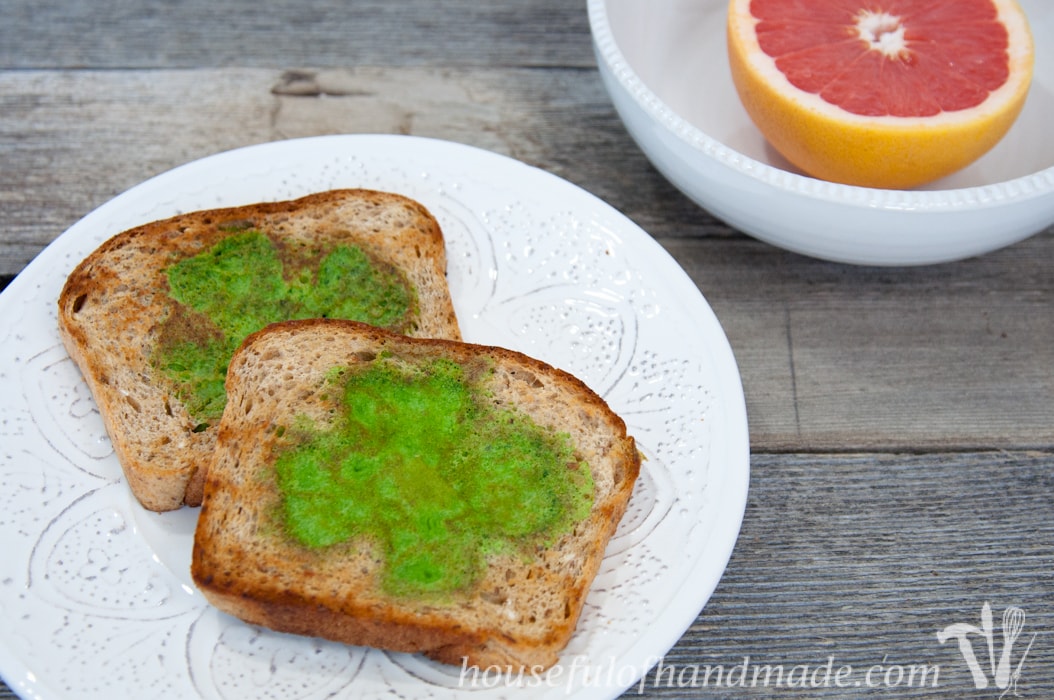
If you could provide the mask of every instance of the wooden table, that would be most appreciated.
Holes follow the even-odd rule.
[[[688,272],[721,320],[740,366],[750,421],[752,483],[741,536],[722,581],[700,616],[641,688],[643,697],[999,697],[999,688],[976,689],[955,640],[941,645],[936,633],[954,623],[980,624],[982,605],[991,604],[998,650],[1001,612],[1014,605],[1027,612],[1026,634],[1037,633],[1016,689],[1022,698],[1054,697],[1054,355],[1054,228],[983,258],[922,268],[868,268],[814,261],[753,240],[701,211],[657,174],[624,131],[599,82],[583,3],[560,0],[350,0],[314,0],[61,3],[57,0],[4,0],[0,24],[0,277],[6,285],[45,245],[93,208],[147,178],[190,160],[239,146],[316,134],[378,132],[436,137],[489,149],[549,170],[611,203],[655,237]],[[783,665],[783,685],[703,685],[703,670]],[[908,671],[929,669],[929,677],[909,679]]]

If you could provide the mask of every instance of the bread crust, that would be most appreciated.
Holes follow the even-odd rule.
[[[247,622],[282,631],[405,652],[420,652],[441,662],[470,666],[541,670],[554,664],[573,632],[608,543],[626,509],[640,466],[640,455],[622,419],[579,379],[536,359],[508,349],[446,340],[408,338],[354,322],[308,319],[275,324],[249,337],[235,354],[227,377],[229,401],[220,425],[217,450],[208,472],[192,555],[192,577],[212,605]],[[395,599],[381,591],[377,579],[384,560],[360,539],[316,551],[300,544],[274,526],[273,514],[281,500],[271,472],[276,425],[298,413],[326,415],[316,400],[330,368],[368,361],[383,351],[403,360],[445,357],[468,367],[483,358],[497,370],[486,381],[492,400],[525,412],[540,426],[570,434],[578,456],[591,466],[595,489],[591,513],[570,532],[526,563],[519,555],[491,555],[482,582],[444,602]]]
[[[245,225],[275,235],[325,245],[352,243],[404,273],[418,291],[419,317],[409,334],[460,339],[460,332],[446,280],[446,251],[440,225],[422,204],[400,195],[363,189],[330,190],[292,200],[192,212],[123,231],[103,243],[71,272],[58,299],[58,325],[64,346],[81,371],[96,402],[130,488],[143,507],[159,512],[200,503],[204,471],[216,442],[215,428],[194,432],[197,425],[170,388],[170,384],[151,367],[150,356],[158,341],[160,323],[175,304],[168,296],[165,269],[176,260],[206,250]]]

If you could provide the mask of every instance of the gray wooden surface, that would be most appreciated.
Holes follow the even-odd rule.
[[[1020,697],[1054,697],[1054,355],[1054,229],[984,257],[924,268],[862,268],[812,260],[762,244],[722,224],[684,198],[654,171],[625,133],[598,81],[583,3],[563,0],[354,1],[316,0],[175,2],[0,0],[0,282],[7,283],[51,240],[98,205],[147,178],[190,160],[234,147],[305,135],[366,132],[405,133],[468,143],[511,156],[553,172],[610,202],[654,236],[688,272],[720,318],[740,365],[750,421],[752,478],[743,531],[723,580],[696,621],[641,688],[643,697],[999,697],[998,689],[975,690],[958,649],[937,643],[936,632],[955,622],[978,624],[982,605],[1023,608],[1036,638],[1016,689]],[[858,681],[871,669],[874,686],[738,687],[676,687],[694,670],[741,664],[852,668]],[[896,673],[923,664],[939,667],[939,684],[895,684]],[[0,698],[14,697],[0,684]]]

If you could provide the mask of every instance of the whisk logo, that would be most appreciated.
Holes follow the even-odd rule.
[[[985,642],[992,682],[996,688],[1003,691],[999,697],[1003,698],[1009,694],[1019,697],[1018,684],[1028,654],[1036,637],[1035,632],[1014,664],[1013,648],[1024,628],[1026,615],[1021,608],[1012,605],[1003,611],[1001,628],[1002,646],[997,657],[995,645],[996,640],[991,605],[986,601],[982,608],[980,627],[963,623],[951,624],[936,634],[941,645],[953,638],[958,641],[960,651],[970,670],[976,689],[984,689],[990,686],[989,676],[976,654],[970,635],[975,635]]]

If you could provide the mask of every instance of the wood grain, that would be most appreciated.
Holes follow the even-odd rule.
[[[0,249],[0,273],[16,273],[47,243],[94,208],[139,182],[186,162],[224,150],[275,140],[331,133],[399,133],[440,138],[478,146],[543,167],[609,201],[655,235],[687,236],[738,235],[690,202],[656,174],[626,134],[593,72],[576,70],[482,69],[442,69],[409,67],[318,70],[227,69],[126,71],[0,71],[0,161],[0,197],[5,211],[4,242]]]
[[[984,257],[935,267],[894,269],[851,267],[807,259],[747,240],[659,239],[701,289],[722,322],[740,364],[750,417],[753,449],[763,451],[921,451],[993,449],[1050,449],[1054,442],[1054,277],[1049,268],[1054,256],[1054,238],[1049,233]]]
[[[139,2],[135,0],[97,0],[91,3],[70,3],[63,0],[8,0],[4,5],[4,22],[0,23],[0,66],[15,69],[83,68],[128,69],[219,67],[261,67],[407,65],[548,67],[590,67],[593,62],[584,3],[549,0],[510,2],[387,0],[322,1],[270,0],[265,7],[243,0],[218,3],[207,0],[183,0],[179,2]]]
[[[1049,594],[1054,556],[1054,524],[1047,515],[1054,507],[1054,477],[1048,452],[985,452],[937,455],[871,454],[837,455],[754,455],[750,498],[739,541],[719,589],[682,640],[663,661],[682,670],[701,665],[733,667],[749,656],[751,665],[821,666],[834,656],[836,668],[846,664],[856,669],[855,681],[875,665],[883,665],[879,680],[889,668],[925,664],[939,667],[938,687],[833,687],[719,687],[714,697],[900,697],[975,698],[999,696],[992,688],[976,694],[955,642],[939,644],[936,633],[955,622],[979,625],[981,607],[988,601],[998,622],[1004,608],[1015,604],[1026,611],[1028,633],[1039,631],[1019,687],[1022,697],[1048,697],[1054,681],[1053,650],[1044,635],[1054,624]],[[681,689],[659,667],[645,681],[648,697],[709,697],[716,687]]]

